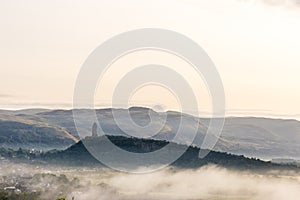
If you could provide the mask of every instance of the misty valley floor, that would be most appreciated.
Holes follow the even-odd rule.
[[[88,200],[145,199],[189,199],[198,200],[203,199],[207,200],[214,199],[265,199],[278,200],[285,199],[292,200],[300,196],[300,173],[289,170],[287,171],[268,170],[261,172],[255,172],[247,170],[239,171],[231,170],[219,167],[215,165],[208,165],[195,169],[188,169],[168,168],[151,173],[141,174],[132,174],[117,172],[106,168],[88,167],[65,167],[33,164],[17,163],[5,159],[1,159],[0,164],[0,177],[1,195],[0,199],[39,199],[50,200],[64,197],[67,199],[83,200],[90,199]],[[9,187],[15,187],[14,191],[9,190]],[[11,194],[10,198],[4,198],[9,193]]]

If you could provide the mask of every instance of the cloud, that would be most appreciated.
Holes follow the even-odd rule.
[[[248,200],[252,199],[259,200],[280,200],[284,199],[293,200],[298,200],[300,196],[300,176],[299,172],[287,171],[262,171],[258,172],[248,171],[235,171],[212,165],[205,166],[197,169],[189,169],[181,170],[172,168],[145,174],[134,174],[122,173],[106,169],[86,168],[77,168],[53,166],[46,166],[32,167],[32,164],[29,165],[3,162],[0,166],[0,176],[11,176],[15,177],[18,173],[28,176],[28,174],[38,174],[42,173],[42,179],[32,179],[31,187],[39,187],[42,191],[42,196],[46,199],[53,199],[59,193],[60,189],[66,187],[67,195],[67,200],[71,200],[73,196],[75,200],[122,200],[129,199],[133,200],[148,199],[156,200],[165,199],[171,200],[202,199],[231,199],[235,200],[242,199]],[[53,190],[44,187],[50,184],[50,188],[54,185]],[[74,178],[78,180],[78,185],[72,181]],[[62,178],[64,173],[68,179]],[[26,181],[31,181],[27,177]],[[57,174],[55,176],[50,174]]]
[[[248,199],[265,200],[263,199],[276,200],[288,199],[290,200],[299,199],[300,193],[299,175],[288,172],[271,172],[257,173],[242,171],[234,171],[215,166],[207,166],[192,170],[172,170],[168,169],[148,174],[132,174],[114,173],[110,175],[105,175],[105,187],[101,186],[95,187],[88,187],[82,192],[74,195],[76,200],[102,200],[141,199],[151,199],[155,200],[164,199],[227,199]],[[90,181],[96,181],[95,179]]]

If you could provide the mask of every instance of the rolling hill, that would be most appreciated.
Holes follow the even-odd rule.
[[[79,140],[70,134],[62,127],[51,125],[41,119],[34,117],[30,119],[28,118],[24,119],[23,117],[6,115],[0,115],[0,146],[2,147],[16,149],[20,148],[31,149],[44,149],[44,150],[56,148],[57,149],[62,149],[73,144]]]
[[[300,122],[296,120],[290,120],[247,117],[231,117],[226,119],[223,131],[218,142],[213,150],[245,155],[249,157],[256,157],[265,159],[280,158],[291,158],[300,159]],[[66,148],[71,144],[75,143],[76,139],[81,139],[78,135],[74,123],[72,110],[47,110],[33,114],[20,114],[0,115],[0,123],[6,123],[6,126],[0,125],[0,136],[4,135],[1,141],[1,147],[10,143],[9,136],[6,131],[9,125],[8,121],[29,121],[31,125],[31,131],[27,132],[28,138],[24,138],[22,141],[24,145],[34,146],[38,143],[32,139],[41,134],[36,132],[35,126],[41,126],[41,123],[52,130],[51,135],[52,141],[57,141],[57,143]],[[135,123],[141,126],[145,126],[152,120],[154,127],[163,125],[159,133],[151,137],[154,139],[171,141],[176,134],[181,117],[185,119],[182,125],[186,131],[183,136],[174,141],[181,144],[186,144],[190,142],[197,146],[200,146],[206,133],[209,122],[209,118],[197,118],[191,115],[174,112],[159,113],[147,108],[134,107],[129,109],[131,117]],[[105,133],[110,135],[129,136],[126,133],[132,134],[137,137],[143,137],[148,136],[154,129],[149,128],[146,133],[128,125],[126,115],[128,109],[100,109],[96,111],[99,123]],[[93,124],[88,109],[77,110],[83,123],[79,127],[83,134],[83,138],[86,136],[90,136]],[[120,129],[114,120],[112,111],[119,116],[120,120],[119,122],[125,130]],[[198,125],[197,137],[193,140],[191,130]],[[54,144],[48,143],[45,139],[45,145],[49,147]],[[149,113],[155,117],[150,120]],[[166,124],[162,123],[166,115]],[[11,130],[15,124],[11,123]],[[97,131],[101,134],[101,130]]]
[[[106,148],[108,143],[102,135],[97,137],[89,137],[73,145],[65,150],[55,151],[51,151],[40,154],[35,154],[29,151],[20,149],[17,151],[8,151],[4,149],[0,149],[0,155],[8,159],[20,161],[25,160],[25,161],[32,160],[32,162],[41,162],[45,164],[52,164],[60,166],[87,167],[91,166],[106,167],[106,166],[94,158],[86,148],[85,145],[89,145],[89,147],[95,150],[102,156],[110,152],[111,148]],[[259,160],[254,158],[247,158],[241,155],[239,156],[221,152],[212,151],[204,158],[199,158],[198,156],[200,148],[194,147],[188,147],[184,154],[174,162],[169,164],[174,167],[187,169],[190,168],[197,168],[205,165],[212,164],[228,168],[240,170],[256,170],[273,169],[271,170],[280,169],[286,169],[299,170],[295,165],[286,165],[276,164]],[[169,155],[175,151],[180,151],[181,149],[186,147],[182,145],[165,141],[149,139],[131,138],[120,136],[108,136],[109,140],[120,148],[130,152],[139,153],[147,153],[155,151],[167,145],[171,145],[170,151],[166,151],[160,156],[155,156],[151,158],[154,160],[148,160],[143,164],[139,159],[129,162],[127,157],[112,157],[111,159],[121,167],[127,168],[129,167],[133,168],[151,166],[150,163],[156,165],[164,164],[164,157]],[[100,146],[105,148],[99,148]]]

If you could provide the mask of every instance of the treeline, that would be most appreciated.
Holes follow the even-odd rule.
[[[0,154],[2,157],[18,159],[43,161],[49,163],[74,166],[85,166],[96,165],[103,166],[100,162],[93,157],[86,148],[85,145],[94,146],[108,146],[103,138],[104,137],[88,137],[65,150],[59,151],[55,150],[47,152],[35,152],[28,150],[20,149],[16,151],[10,150],[0,149]],[[224,167],[238,169],[245,169],[256,170],[273,168],[298,169],[295,165],[282,165],[264,161],[254,158],[248,158],[241,155],[235,155],[223,152],[210,151],[208,155],[202,159],[198,157],[200,148],[190,146],[181,157],[172,164],[172,166],[182,168],[195,168],[210,164],[215,164]],[[120,136],[108,136],[109,140],[117,146],[127,151],[139,153],[145,153],[154,151],[159,149],[170,143],[166,141],[147,139],[131,138]],[[186,147],[183,145],[171,143],[174,151]],[[102,148],[103,154],[111,150],[108,148]],[[120,162],[126,162],[126,157],[124,160],[120,160]],[[158,156],[157,161],[159,162],[160,158]]]

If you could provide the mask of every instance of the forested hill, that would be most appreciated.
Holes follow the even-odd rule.
[[[2,148],[2,156],[7,157],[15,157],[15,158],[38,161],[42,161],[48,164],[79,166],[103,166],[100,162],[93,157],[86,148],[85,145],[89,145],[89,147],[93,147],[102,146],[100,154],[108,153],[111,149],[105,147],[107,143],[103,136],[99,137],[88,137],[82,141],[80,141],[67,149],[62,151],[52,151],[45,153],[37,154],[24,150],[19,150],[6,155]],[[183,168],[195,168],[209,164],[215,164],[224,167],[238,169],[256,170],[267,169],[298,169],[294,166],[275,164],[252,158],[247,158],[241,155],[240,156],[221,152],[211,151],[206,157],[202,159],[198,157],[199,152],[199,148],[195,147],[188,147],[186,152],[177,160],[171,165],[173,166]],[[120,148],[130,152],[143,153],[152,152],[161,148],[168,144],[172,145],[172,151],[176,151],[186,147],[186,146],[159,140],[147,139],[131,138],[120,136],[108,136],[110,141]],[[119,158],[115,161],[123,164],[127,162],[126,158]],[[155,157],[157,164],[160,164],[161,157]],[[166,152],[164,156],[169,156],[167,155],[172,152]]]

